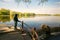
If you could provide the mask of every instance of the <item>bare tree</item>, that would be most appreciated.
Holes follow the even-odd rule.
[[[27,3],[31,3],[33,1],[31,0],[15,0],[15,2],[19,4],[21,1]],[[49,0],[34,0],[38,2],[38,6],[39,5],[42,3],[44,3],[48,1]]]
[[[19,2],[23,2],[23,4],[26,3],[28,3],[28,5],[33,2],[36,1],[35,4],[38,2],[38,4],[36,5],[44,4],[44,3],[49,1],[47,0],[32,0],[34,1],[30,0],[14,0],[17,4],[18,5],[21,3]],[[0,2],[7,2],[4,0],[0,0]],[[13,0],[11,0],[11,1],[12,1]]]

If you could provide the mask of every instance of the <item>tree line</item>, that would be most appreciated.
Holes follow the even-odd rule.
[[[0,15],[9,15],[14,16],[14,14],[18,14],[20,16],[25,16],[25,17],[29,16],[27,17],[32,16],[36,16],[34,15],[41,16],[60,16],[59,12],[58,14],[52,14],[54,15],[50,14],[41,14],[43,13],[40,14],[36,13],[38,14],[26,12],[25,13],[13,11],[8,9],[1,8],[0,11]],[[11,11],[12,11],[12,12],[11,13]]]
[[[2,8],[1,7],[0,14],[1,15],[8,15],[12,14],[12,16],[15,14],[17,14],[21,16],[34,16],[36,14],[34,13],[29,13],[25,12],[27,13],[18,12],[6,9]],[[11,13],[11,11],[12,11],[12,12]]]

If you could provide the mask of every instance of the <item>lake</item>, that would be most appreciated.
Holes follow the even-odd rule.
[[[37,28],[41,27],[42,24],[46,24],[50,26],[51,27],[60,27],[60,16],[36,16],[32,17],[26,17],[28,18],[22,17],[18,19],[21,21],[22,21],[27,24],[26,26],[24,23],[24,27],[28,27],[27,25],[29,25],[29,27],[35,27]],[[9,16],[7,17],[0,17],[0,24],[3,24],[10,25],[14,26],[14,22],[12,18],[11,20]],[[19,21],[18,23],[18,27],[21,27],[21,23]]]

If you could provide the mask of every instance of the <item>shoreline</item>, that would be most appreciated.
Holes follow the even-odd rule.
[[[14,30],[13,26],[11,27],[11,29],[9,29],[7,25],[0,25],[0,35],[1,37],[0,38],[1,40],[25,40],[26,39],[26,40],[31,40],[31,38],[29,37],[29,35],[26,33],[27,35],[26,36],[22,36],[21,33],[20,29],[19,30]],[[54,37],[54,40],[56,36],[56,39],[60,39],[59,37],[60,37],[59,35],[60,35],[60,27],[53,27],[53,28],[51,28],[51,34],[52,36],[48,38],[48,40],[52,39]],[[41,29],[40,30],[37,30],[38,33],[41,33]],[[39,36],[41,36],[41,34],[40,35],[38,34]],[[24,38],[26,38],[24,39]],[[2,28],[2,29],[1,28]],[[38,31],[39,31],[39,32]]]
[[[2,24],[0,24],[0,34],[2,29],[2,31],[10,31],[14,30],[14,26]],[[50,27],[52,33],[53,32],[60,32],[60,27]],[[41,27],[40,29],[37,29],[37,31],[41,31]],[[16,27],[19,29],[20,29],[20,27]]]

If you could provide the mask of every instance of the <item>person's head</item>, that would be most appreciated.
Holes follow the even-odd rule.
[[[19,14],[15,14],[15,17],[19,16],[17,15]]]

